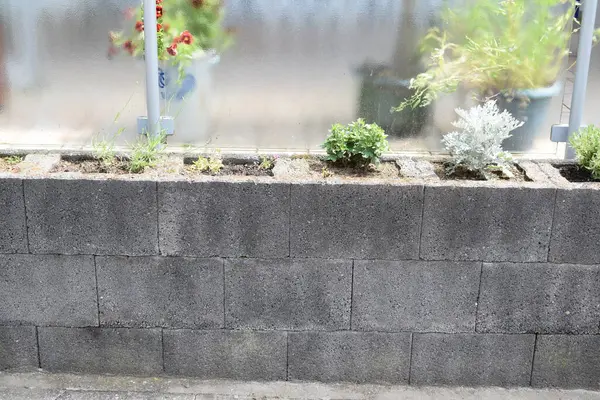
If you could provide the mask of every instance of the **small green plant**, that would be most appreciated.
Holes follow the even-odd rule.
[[[331,177],[333,174],[327,167],[323,167],[321,171],[322,177],[325,178]]]
[[[92,141],[92,151],[95,158],[100,161],[107,166],[111,165],[115,162],[116,158],[116,151],[115,146],[116,139],[124,130],[124,128],[120,128],[116,134],[109,138],[101,138],[95,137]]]
[[[201,172],[204,172],[208,171],[214,174],[218,173],[224,166],[222,160],[218,157],[208,157],[208,158],[200,156],[197,160],[193,162],[193,168]]]
[[[571,137],[569,143],[576,153],[578,163],[584,168],[590,171],[593,178],[596,179],[600,179],[600,128],[590,124],[589,126],[582,128]]]
[[[165,146],[164,144],[166,137],[166,132],[161,130],[157,135],[151,136],[147,135],[139,139],[136,143],[131,146],[131,152],[129,162],[129,171],[132,173],[142,173],[146,168],[155,166],[160,155],[164,150]]]
[[[339,162],[345,165],[360,167],[366,167],[370,164],[378,164],[383,153],[389,149],[387,137],[383,129],[376,124],[366,124],[363,119],[358,119],[357,121],[345,126],[338,124],[333,125],[325,142],[322,146],[326,151],[328,156],[327,159],[333,162]]]
[[[3,158],[5,163],[9,165],[14,165],[18,164],[23,161],[23,157],[19,156],[8,156]]]
[[[261,156],[259,157],[260,161],[259,166],[258,164],[259,169],[266,170],[271,170],[274,166],[274,159],[273,157],[265,156]]]

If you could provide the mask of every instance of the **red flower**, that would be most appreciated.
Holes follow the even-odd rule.
[[[193,7],[198,8],[204,5],[204,0],[192,0],[192,3]]]
[[[131,54],[133,54],[133,53],[135,49],[135,45],[134,45],[131,40],[127,41],[123,44],[123,48]]]
[[[172,56],[176,56],[177,54],[177,49],[176,51],[177,45],[178,44],[174,43],[169,47],[167,48],[167,52]]]
[[[156,17],[158,18],[162,18],[163,14],[163,7],[161,5],[157,5],[156,8]]]
[[[160,32],[163,28],[163,26],[159,23],[157,23],[157,32]]]
[[[189,45],[193,43],[193,38],[192,34],[188,31],[186,29],[180,36],[179,41],[185,44],[187,44]]]
[[[163,3],[163,0],[156,0],[156,4],[158,5]]]
[[[141,21],[137,21],[135,27],[135,28],[138,32],[142,32],[144,29],[144,23]]]

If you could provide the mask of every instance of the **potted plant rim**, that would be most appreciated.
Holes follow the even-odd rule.
[[[569,42],[572,34],[577,27],[574,15],[576,8],[576,0],[465,0],[460,6],[448,7],[442,12],[442,26],[430,29],[422,42],[422,51],[426,57],[424,71],[412,79],[410,86],[415,92],[412,96],[404,100],[396,110],[428,106],[445,94],[464,93],[479,103],[495,99],[500,109],[506,110],[524,123],[504,143],[505,149],[512,151],[528,151],[533,147],[535,137],[546,117],[552,98],[562,93],[561,74],[564,69],[569,52]]]
[[[156,0],[157,36],[159,64],[159,85],[162,104],[162,114],[176,118],[176,131],[180,133],[193,131],[191,139],[182,141],[192,142],[201,136],[202,127],[208,128],[208,111],[206,107],[209,97],[211,77],[211,66],[219,62],[219,54],[232,43],[232,31],[224,27],[223,23],[225,12],[222,0]],[[138,58],[144,57],[144,15],[143,4],[135,8],[127,10],[126,17],[130,22],[128,29],[118,32],[110,32],[109,36],[111,44],[108,54],[112,56],[121,51]]]

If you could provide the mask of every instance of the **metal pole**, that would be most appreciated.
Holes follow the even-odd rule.
[[[144,0],[144,31],[146,78],[146,95],[148,122],[147,127],[147,133],[149,137],[157,135],[160,130],[160,112],[159,93],[158,58],[156,4],[156,0]]]
[[[568,133],[569,137],[581,127],[583,120],[583,115],[590,64],[598,0],[583,0],[581,7],[581,11],[583,15],[581,26],[573,91],[571,105]],[[568,144],[568,139],[565,159],[575,159],[575,152]]]

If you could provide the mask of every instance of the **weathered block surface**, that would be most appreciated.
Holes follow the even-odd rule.
[[[164,255],[176,255],[210,257],[216,256],[229,257],[288,257],[289,250],[289,185],[276,183],[260,184],[249,182],[171,182],[158,184],[159,202],[160,248]]]
[[[425,199],[421,248],[421,257],[430,260],[468,260],[533,262],[547,260],[555,193],[555,189],[532,188],[470,187],[444,186],[431,187],[425,188]]]
[[[140,181],[110,181],[43,179],[25,180],[25,194],[29,232],[30,251],[37,253],[120,255],[150,255],[158,253],[157,240],[157,226],[156,183]]]
[[[469,262],[376,261],[355,261],[354,272],[354,283],[352,315],[352,329],[364,330],[403,331],[473,332],[475,328],[475,319],[481,267],[481,263]]]
[[[107,373],[111,374],[154,375],[162,373],[162,356],[161,333],[160,329],[122,329],[100,328],[49,328],[39,328],[39,340],[41,364],[42,368],[50,371],[101,374]]]
[[[333,330],[350,329],[350,314],[352,267],[352,261],[302,259],[304,260],[281,259],[277,260],[225,260],[225,323],[228,328],[296,330]]]
[[[289,334],[289,379],[331,382],[367,382],[372,383],[381,382],[403,384],[408,383],[409,374],[411,333],[349,332],[302,332]]]
[[[600,191],[595,189],[581,189],[565,190],[561,189],[557,191],[556,205],[550,251],[550,261],[557,262],[592,264],[600,264],[600,251],[598,251],[598,243],[600,243]]]
[[[23,192],[23,182],[19,179],[6,179],[2,178],[0,181],[0,207],[2,217],[0,219],[0,253],[27,253],[27,240],[25,210]]]
[[[478,313],[477,330],[481,332],[538,333],[600,333],[600,266],[561,265],[557,264],[504,264],[484,264]]]
[[[428,333],[424,334],[415,334],[413,341],[411,383],[419,385],[455,385],[478,386],[528,386],[530,379],[535,339],[535,335],[455,334]]]
[[[418,254],[422,209],[423,187],[418,185],[410,186],[335,184],[328,185],[318,184],[292,185],[291,229],[290,244],[292,257],[346,258],[369,259],[417,259]]]
[[[36,335],[35,326],[6,327],[0,326],[0,370],[23,367],[38,367],[38,357]]]
[[[13,255],[0,256],[0,324],[21,324],[71,326],[89,326],[98,324],[97,300],[94,265],[92,256],[27,255]]]
[[[196,259],[156,257],[96,257],[101,325],[130,327],[213,328],[222,328],[224,319],[223,302],[223,261],[215,259]]]
[[[218,330],[214,331],[170,330],[164,330],[164,339],[165,373],[170,374],[206,378],[221,378],[251,380],[286,380],[287,351],[286,332],[262,332]]]
[[[533,371],[532,386],[544,387],[589,388],[596,389],[600,388],[600,336],[574,335],[540,335],[538,339]]]

